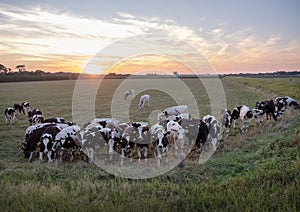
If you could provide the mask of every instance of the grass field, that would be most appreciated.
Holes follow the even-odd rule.
[[[199,165],[197,159],[191,158],[187,159],[185,168],[177,167],[161,176],[145,180],[132,180],[113,176],[109,174],[92,164],[87,164],[82,161],[71,163],[54,164],[41,163],[36,160],[30,164],[23,156],[21,146],[28,124],[27,117],[18,114],[15,126],[5,125],[4,115],[0,116],[0,190],[0,211],[7,211],[88,211],[183,211],[300,211],[300,118],[299,111],[295,111],[292,117],[285,117],[279,122],[272,121],[259,128],[255,128],[252,124],[250,131],[245,135],[241,135],[237,130],[233,131],[231,136],[220,144],[219,149],[205,164]],[[40,108],[43,112],[45,117],[64,117],[68,120],[72,121],[72,98],[75,81],[49,81],[43,82],[0,83],[0,97],[1,101],[0,110],[4,111],[6,107],[25,100],[30,102],[32,108]],[[300,93],[299,88],[300,78],[248,78],[224,77],[222,81],[226,96],[227,104],[229,109],[241,104],[245,104],[254,107],[256,101],[283,95],[288,95],[300,101]],[[151,97],[151,105],[140,112],[136,113],[138,98],[134,99],[130,106],[130,119],[134,121],[149,121],[148,117],[153,110],[160,110],[174,104],[174,100],[166,94],[157,90],[149,90]],[[109,117],[111,113],[111,100],[113,93],[121,81],[109,79],[103,81],[95,102],[97,117]],[[203,86],[194,79],[184,79],[196,99],[200,109],[199,115],[203,116],[210,112],[209,98]],[[97,83],[91,79],[88,84]]]

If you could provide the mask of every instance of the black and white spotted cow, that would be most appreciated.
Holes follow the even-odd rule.
[[[144,108],[144,107],[147,103],[147,106],[150,106],[150,95],[149,94],[145,94],[141,96],[139,102],[138,106],[140,110],[141,109]]]
[[[48,159],[48,162],[52,162],[52,161],[54,158],[54,153],[52,150],[53,145],[55,141],[55,137],[61,130],[61,128],[59,126],[55,125],[51,125],[44,130],[42,135],[40,139],[40,156],[39,158],[41,162],[43,160],[43,156],[44,154],[47,155]]]
[[[152,140],[151,138],[154,147],[154,151],[158,152],[157,153],[158,159],[158,165],[160,165],[160,161],[162,157],[162,154],[165,154],[166,161],[168,156],[169,144],[168,135],[165,130],[165,129],[162,125],[156,124],[155,124],[150,128],[150,133]]]
[[[14,124],[16,115],[15,109],[11,107],[7,107],[9,108],[6,108],[4,113],[5,115],[6,120],[6,124]]]
[[[248,106],[242,105],[240,109],[240,118],[242,122],[241,131],[244,132],[248,131],[249,126],[251,119],[253,116],[252,112],[249,108]]]
[[[27,116],[29,117],[30,106],[29,102],[25,102],[27,101],[21,103],[23,113]]]
[[[85,132],[80,140],[81,147],[83,152],[87,155],[89,164],[90,163],[94,161],[95,161],[95,157],[96,153],[105,153],[101,151],[106,149],[108,143],[109,145],[109,142],[111,138],[111,129],[109,128],[104,128],[100,125],[91,128],[86,132]]]
[[[34,125],[40,123],[46,123],[48,122],[44,122],[44,118],[43,115],[37,114],[34,115],[29,119],[30,125]]]
[[[281,115],[282,115],[283,112],[281,111],[276,111],[276,109],[275,104],[273,100],[267,99],[265,102],[264,108],[266,115],[267,120],[271,120],[271,118],[272,116],[274,120],[278,120],[276,119]]]
[[[42,123],[66,123],[64,118],[56,117],[54,118],[48,118],[43,120]]]
[[[147,157],[149,146],[152,142],[151,143],[151,138],[149,130],[149,124],[146,122],[134,122],[130,124],[137,129],[138,133],[138,138],[136,142],[135,141],[138,154],[138,159],[141,160],[141,154],[144,150],[144,157],[146,161],[147,159]]]
[[[189,145],[190,147],[193,142],[196,148],[201,151],[202,147],[206,142],[208,137],[209,131],[208,127],[207,126],[202,120],[201,118],[193,118],[191,119],[182,119],[181,121],[181,125],[185,130],[185,134],[189,141]]]
[[[264,119],[264,111],[259,109],[252,109],[252,113],[254,120],[256,126],[259,126],[263,123]]]
[[[77,148],[80,147],[80,144],[77,137],[77,133],[80,131],[80,127],[76,125],[72,125],[74,126],[69,126],[61,130],[55,137],[55,141],[52,148],[52,151],[56,153],[59,150],[60,161],[62,161],[63,153],[65,149],[67,150],[71,150],[70,153],[70,161],[72,162],[74,157],[74,153]]]
[[[42,115],[42,111],[40,109],[36,108],[35,107],[32,111],[28,111],[27,113],[29,118],[34,116],[35,115]]]
[[[202,121],[207,125],[209,133],[207,140],[208,141],[212,144],[213,148],[213,150],[216,150],[218,145],[218,143],[221,139],[222,134],[221,131],[220,125],[218,121],[214,116],[211,115],[207,115],[202,118]]]
[[[277,109],[277,111],[281,111],[282,112],[286,110],[295,109],[299,109],[300,107],[296,100],[290,97],[286,96],[284,97],[277,97],[275,100],[275,105]]]
[[[14,108],[16,112],[21,113],[23,112],[23,107],[19,104],[15,103],[17,104],[14,104],[13,108]]]
[[[68,127],[68,125],[66,124],[60,124],[44,123],[40,123],[42,124],[38,124],[28,127],[26,130],[25,139],[23,143],[22,148],[24,153],[24,157],[27,158],[29,158],[29,161],[32,161],[33,154],[36,150],[39,145],[41,137],[44,133],[47,128],[50,127],[56,126],[60,128],[61,129]]]
[[[242,106],[237,106],[239,107],[235,107],[232,112],[231,117],[231,124],[233,121],[233,127],[235,130],[236,126],[236,121],[239,119],[240,115],[240,110]]]
[[[232,121],[231,120],[232,118],[231,111],[227,109],[225,109],[221,111],[220,116],[220,118],[221,130],[223,134],[226,128],[226,139],[229,135],[231,124]]]
[[[125,156],[125,153],[129,156],[132,161],[133,151],[135,144],[138,140],[138,133],[139,135],[137,128],[132,126],[128,126],[124,131],[122,135],[121,142],[120,140],[121,154],[122,158],[126,157]]]
[[[128,89],[125,93],[124,98],[126,100],[130,99],[134,99],[135,95],[135,90],[131,89],[129,91]]]
[[[94,119],[86,124],[85,124],[83,128],[89,128],[87,127],[92,126],[96,124],[96,125],[98,124],[102,126],[104,128],[110,128],[112,130],[118,127],[120,123],[120,121],[116,119],[112,118],[96,118]]]
[[[55,126],[54,124],[46,123],[42,123],[44,124],[39,124],[32,126],[28,127],[26,130],[25,139],[23,143],[22,150],[23,148],[24,156],[25,158],[29,158],[29,161],[32,161],[33,153],[35,152],[41,137],[46,129],[47,128],[51,126]]]
[[[188,106],[186,105],[177,105],[179,106],[175,106],[169,107],[165,109],[160,113],[158,115],[158,120],[159,122],[165,120],[169,118],[169,116],[174,116],[185,113],[188,113]]]

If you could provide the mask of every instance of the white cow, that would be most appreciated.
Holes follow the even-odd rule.
[[[129,91],[128,89],[125,93],[124,99],[126,100],[129,99],[134,99],[135,95],[135,90],[131,89]]]
[[[146,103],[149,107],[150,105],[150,95],[148,94],[144,94],[146,95],[142,95],[140,98],[139,105],[138,103],[139,109],[145,108],[144,107]]]
[[[158,121],[161,121],[168,118],[169,116],[176,115],[184,113],[188,113],[188,106],[186,105],[177,105],[179,106],[175,106],[169,107],[163,110],[162,113],[158,114]]]

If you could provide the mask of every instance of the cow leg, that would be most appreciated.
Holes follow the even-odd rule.
[[[47,153],[48,159],[48,163],[52,162],[52,157],[51,159],[52,153],[52,151],[50,151]]]
[[[34,152],[30,152],[29,161],[30,163],[32,161],[33,153]]]
[[[147,157],[148,149],[149,148],[145,147],[144,154],[145,162],[147,162]]]
[[[138,158],[140,163],[141,157],[141,148],[139,146],[137,149],[138,153]]]
[[[43,159],[43,154],[45,153],[41,152],[39,154],[39,160],[42,161]]]
[[[59,153],[59,158],[60,156],[59,162],[62,162],[63,154],[64,150],[62,148]]]
[[[228,126],[226,129],[226,138],[228,138],[230,130],[230,128]]]

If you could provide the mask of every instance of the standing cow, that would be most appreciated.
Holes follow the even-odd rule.
[[[220,116],[221,132],[224,133],[225,128],[226,130],[226,139],[229,136],[230,126],[231,128],[231,124],[232,120],[231,122],[232,116],[230,111],[231,110],[225,109],[221,111]]]
[[[145,107],[144,106],[147,104],[149,107],[150,105],[150,95],[148,94],[144,94],[146,95],[142,95],[140,98],[138,106],[140,110],[141,109]]]
[[[6,120],[6,124],[14,124],[15,120],[16,113],[14,108],[9,107],[5,109],[5,114],[4,112]]]

